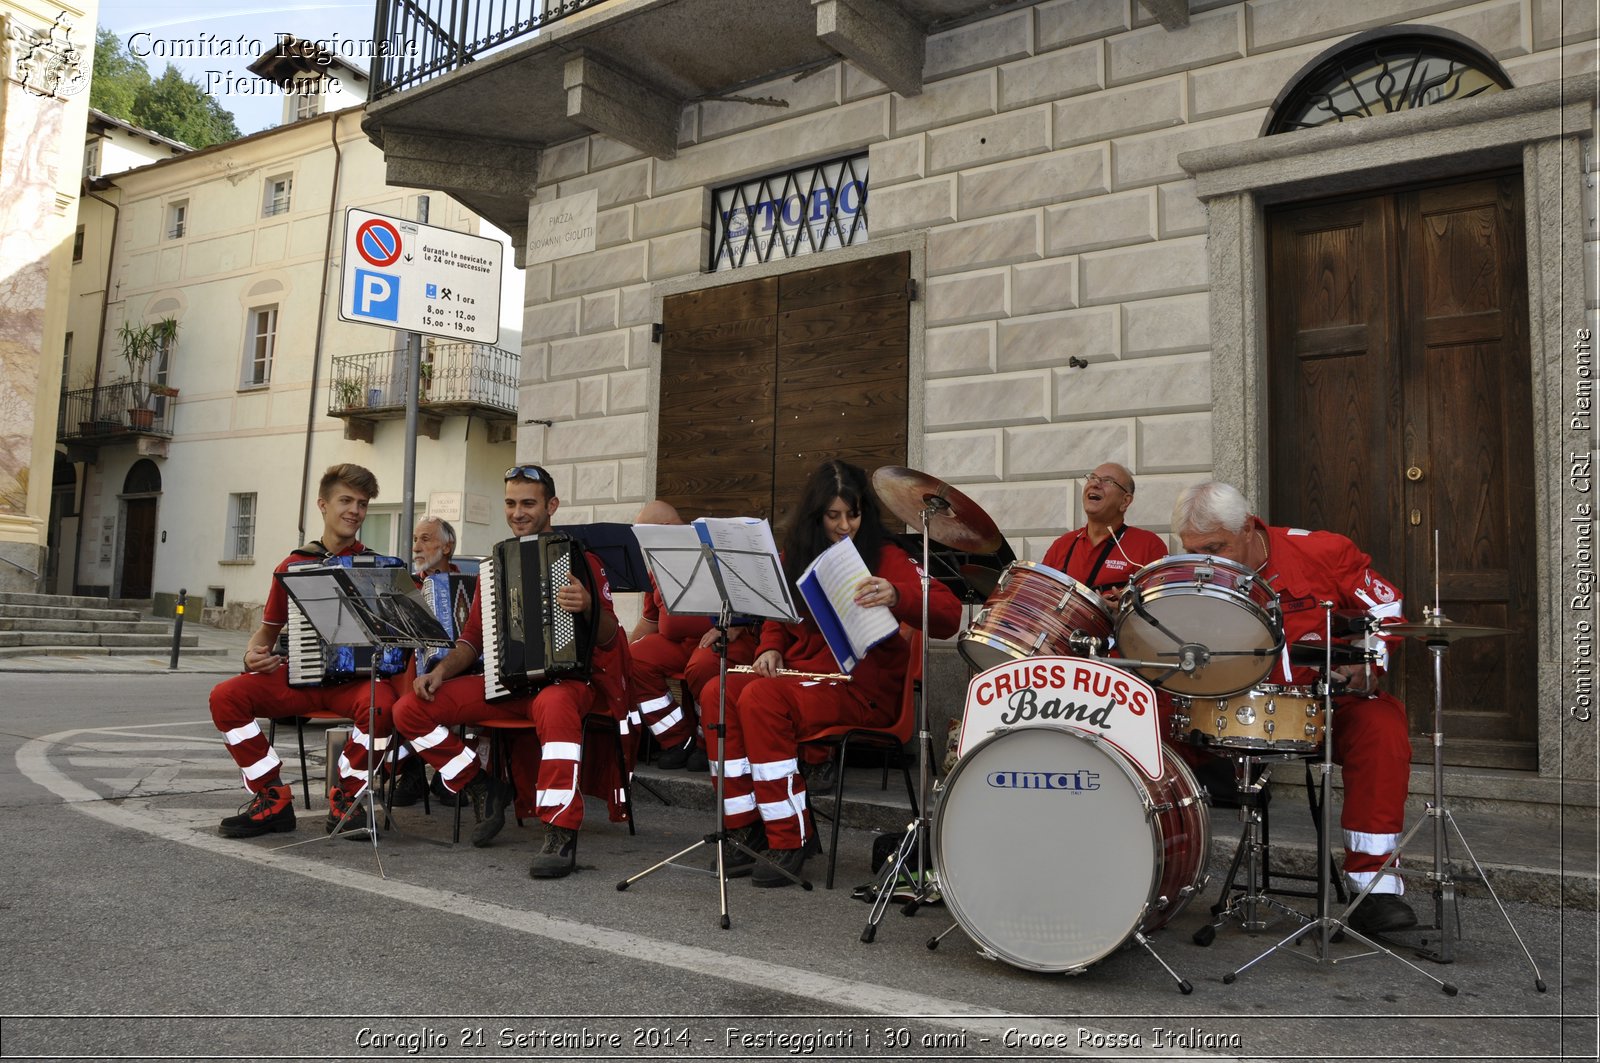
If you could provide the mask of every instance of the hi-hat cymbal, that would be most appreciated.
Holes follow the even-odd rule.
[[[928,518],[929,537],[950,548],[976,553],[992,553],[999,549],[1003,538],[992,519],[976,504],[958,490],[929,475],[905,467],[884,466],[872,473],[872,485],[885,507],[908,525],[921,528],[924,510],[932,510]]]
[[[1448,643],[1466,639],[1515,633],[1511,630],[1498,627],[1458,623],[1441,616],[1435,616],[1419,622],[1407,622],[1381,626],[1381,634],[1414,637],[1425,642],[1434,643],[1443,642]]]
[[[962,578],[972,590],[985,599],[994,592],[1002,572],[983,565],[967,563],[960,566],[959,571]]]

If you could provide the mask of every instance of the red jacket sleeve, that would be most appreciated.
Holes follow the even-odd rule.
[[[897,545],[885,543],[880,554],[877,576],[890,582],[896,589],[898,597],[892,611],[896,618],[918,630],[922,624],[922,567]],[[956,633],[960,626],[961,604],[952,591],[938,580],[929,580],[928,612],[929,636],[938,639],[948,638]]]

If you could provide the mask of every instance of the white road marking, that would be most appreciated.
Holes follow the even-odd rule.
[[[986,1006],[924,994],[639,935],[607,927],[481,901],[454,892],[416,885],[305,859],[288,850],[274,850],[239,844],[211,833],[213,818],[197,810],[158,811],[135,799],[114,805],[64,774],[49,761],[52,748],[73,743],[78,735],[116,733],[117,728],[67,730],[25,742],[14,757],[26,778],[59,797],[69,808],[118,828],[135,831],[213,854],[349,889],[569,945],[580,946],[628,960],[658,963],[672,972],[688,972],[745,986],[768,985],[788,995],[811,999],[829,1008],[920,1019],[998,1038],[1009,1030],[1071,1040],[1089,1027],[1018,1016]],[[1239,1059],[1194,1051],[1182,1055],[1214,1060]],[[1063,1056],[1100,1056],[1103,1052],[1062,1049]]]

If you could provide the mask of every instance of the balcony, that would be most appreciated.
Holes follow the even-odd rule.
[[[1025,0],[899,0],[867,3],[868,19],[843,0],[543,0],[377,0],[373,39],[400,42],[392,54],[373,59],[372,96],[362,123],[370,138],[384,149],[388,183],[447,191],[523,243],[528,204],[543,148],[597,132],[657,158],[672,158],[679,148],[683,109],[698,100],[723,97],[741,88],[834,63],[843,58],[901,95],[919,94],[928,34],[1018,5]],[[1187,7],[1186,0],[1160,0],[1159,7]]]
[[[419,432],[436,439],[442,419],[449,416],[480,416],[490,425],[491,435],[511,439],[515,425],[520,359],[516,353],[481,344],[424,341],[419,386]],[[334,357],[329,392],[328,415],[346,420],[346,437],[371,440],[375,421],[405,418],[409,381],[406,350],[400,349]]]
[[[126,381],[113,384],[63,392],[58,413],[57,441],[73,447],[95,449],[105,446],[130,444],[138,446],[141,454],[165,454],[166,443],[173,435],[174,398],[154,395],[143,405],[135,401],[133,386]]]

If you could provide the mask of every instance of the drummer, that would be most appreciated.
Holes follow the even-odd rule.
[[[1402,616],[1400,591],[1371,568],[1371,558],[1349,539],[1336,533],[1270,526],[1249,511],[1247,499],[1233,486],[1213,481],[1185,488],[1173,506],[1172,527],[1186,553],[1218,556],[1249,567],[1271,585],[1280,598],[1286,643],[1319,638],[1326,621],[1318,603],[1330,599],[1336,608],[1362,611],[1381,621]],[[1411,750],[1405,706],[1387,692],[1349,693],[1334,697],[1334,758],[1343,768],[1344,799],[1341,818],[1345,844],[1344,871],[1353,888],[1360,891],[1377,876],[1404,831],[1404,806],[1410,774]],[[1414,911],[1402,899],[1404,880],[1393,871],[1385,872],[1348,921],[1355,931],[1368,934],[1407,929],[1417,923]],[[1317,679],[1314,669],[1292,666],[1285,653],[1264,682],[1275,684],[1310,685]],[[1381,638],[1369,635],[1366,643],[1376,653],[1380,670],[1388,663]]]
[[[1135,481],[1131,471],[1116,462],[1102,463],[1085,477],[1081,501],[1086,520],[1085,526],[1059,536],[1046,552],[1042,562],[1100,593],[1114,608],[1126,583],[1136,570],[1167,555],[1167,545],[1159,535],[1127,524],[1124,517],[1134,500]]]

